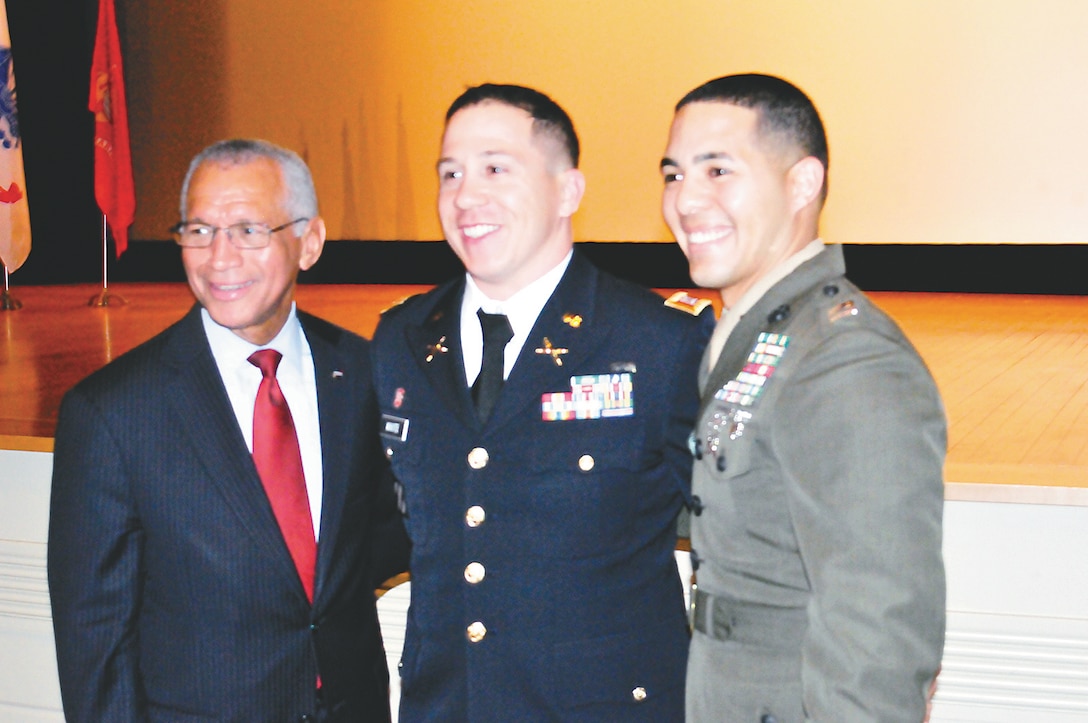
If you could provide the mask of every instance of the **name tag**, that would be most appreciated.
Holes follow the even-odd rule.
[[[387,414],[382,414],[380,432],[381,436],[402,441],[406,441],[408,433],[409,423],[410,420]]]

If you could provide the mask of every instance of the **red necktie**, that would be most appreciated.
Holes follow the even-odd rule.
[[[272,349],[263,349],[252,354],[247,361],[261,369],[263,376],[255,401],[253,427],[253,459],[287,546],[294,561],[308,598],[312,603],[316,561],[316,544],[298,440],[288,405],[276,377],[276,371],[283,355]]]

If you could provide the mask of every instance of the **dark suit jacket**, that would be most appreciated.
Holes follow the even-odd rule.
[[[706,327],[692,316],[665,307],[659,296],[599,272],[577,252],[559,285],[541,313],[486,424],[478,423],[465,376],[459,339],[463,278],[409,301],[383,316],[372,346],[386,448],[407,499],[407,528],[413,543],[411,603],[402,666],[401,721],[681,721],[684,662],[688,643],[681,589],[674,560],[674,519],[688,487],[691,461],[685,447],[697,403],[695,379]],[[635,415],[615,418],[543,421],[542,394],[571,391],[571,376],[632,372]],[[558,366],[543,350],[546,337],[553,347],[567,349]]]
[[[938,391],[923,361],[893,321],[846,279],[841,246],[829,246],[776,284],[745,314],[731,334],[713,370],[701,374],[702,405],[692,491],[699,499],[692,521],[692,557],[698,560],[698,589],[730,602],[734,618],[718,638],[694,633],[689,671],[689,721],[738,722],[759,721],[767,713],[779,722],[917,723],[924,715],[926,691],[940,664],[945,627],[945,586],[941,542],[946,421]],[[771,349],[757,349],[761,333],[771,334]]]
[[[367,341],[319,319],[299,313],[315,363],[321,433],[324,485],[314,604],[308,602],[237,423],[195,307],[184,319],[78,384],[63,400],[56,437],[48,552],[48,570],[64,710],[68,721],[294,721],[316,712],[315,683],[319,675],[330,721],[375,721],[388,719],[387,670],[374,602],[374,583],[404,565],[396,559],[398,514],[378,443]]]

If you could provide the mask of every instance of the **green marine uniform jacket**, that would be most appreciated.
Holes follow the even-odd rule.
[[[945,584],[941,547],[946,420],[939,394],[925,365],[897,325],[846,279],[841,246],[829,246],[772,287],[733,329],[713,370],[700,369],[701,411],[690,445],[696,459],[693,477],[692,557],[697,570],[695,626],[688,672],[688,720],[777,723],[806,720],[840,723],[866,721],[919,723],[924,715],[925,693],[941,662],[945,623]]]

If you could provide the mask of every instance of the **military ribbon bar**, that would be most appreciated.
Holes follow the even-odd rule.
[[[633,374],[629,373],[614,374],[584,375],[571,377],[571,391],[543,394],[541,403],[542,419],[546,421],[558,421],[580,419],[594,419],[630,416],[634,415]]]
[[[716,399],[743,406],[751,406],[762,392],[777,367],[789,344],[790,337],[786,335],[766,332],[761,332],[754,347],[748,356],[745,364],[735,378],[731,380],[714,394]]]

